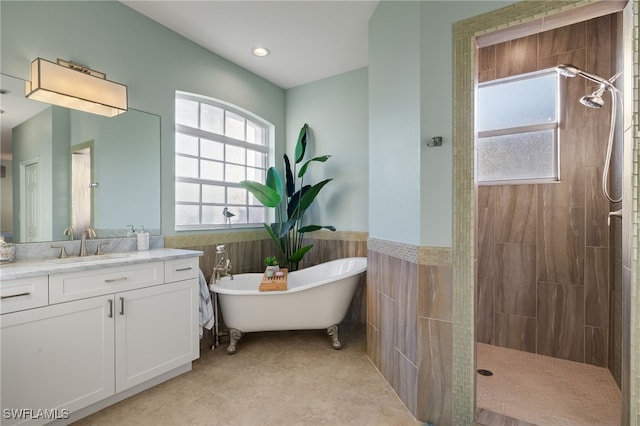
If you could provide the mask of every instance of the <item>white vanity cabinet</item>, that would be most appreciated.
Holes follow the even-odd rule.
[[[120,392],[197,358],[199,354],[198,313],[198,291],[197,280],[193,279],[179,282],[115,294],[115,307],[116,392]]]
[[[0,319],[0,369],[2,413],[1,424],[43,424],[77,411],[113,398],[114,402],[143,389],[163,375],[187,365],[199,356],[198,310],[199,296],[197,256],[129,265],[113,266],[13,280],[0,280],[0,294],[3,298]],[[7,410],[33,409],[24,413],[23,419],[8,418]],[[48,289],[48,303],[43,306],[41,294]],[[42,413],[36,410],[50,410],[48,414],[35,419],[30,418]],[[38,287],[37,296],[22,294]]]
[[[5,410],[37,409],[54,409],[74,411],[99,401],[114,394],[114,320],[108,317],[111,295],[92,298],[1,315],[1,368],[0,372],[2,404],[2,424],[21,424],[20,419],[9,419]],[[19,417],[28,424],[43,424],[51,420],[43,418],[29,419],[37,416],[35,411],[22,413]],[[60,411],[59,416],[64,417],[64,413]]]

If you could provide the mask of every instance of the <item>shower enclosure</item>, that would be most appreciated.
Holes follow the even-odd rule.
[[[559,78],[560,111],[558,133],[559,179],[555,183],[501,182],[478,186],[476,209],[477,268],[476,277],[476,316],[477,368],[483,368],[482,352],[494,359],[504,353],[536,363],[538,375],[544,374],[545,366],[538,363],[549,359],[548,370],[573,371],[574,362],[577,370],[584,367],[610,380],[611,392],[606,396],[602,393],[599,399],[608,401],[610,406],[597,409],[609,418],[603,424],[597,417],[594,424],[620,425],[621,391],[625,385],[623,376],[622,211],[623,147],[621,134],[620,93],[615,84],[622,66],[621,44],[622,18],[620,13],[601,17],[540,33],[483,47],[477,52],[478,83],[554,68],[564,77]],[[482,385],[506,379],[494,376],[477,378],[477,407],[485,396]],[[545,398],[545,390],[529,391],[526,403]],[[547,424],[543,419],[524,413],[522,420]],[[589,419],[569,417],[581,424],[591,424]],[[569,380],[579,384],[583,374],[577,374]],[[509,405],[509,401],[494,401],[496,406]],[[519,418],[516,411],[508,411],[509,417]],[[490,401],[499,397],[490,395],[483,401]],[[603,100],[605,92],[611,95]],[[613,76],[608,80],[600,76]]]

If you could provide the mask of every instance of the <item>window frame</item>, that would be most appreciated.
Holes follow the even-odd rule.
[[[174,146],[174,231],[210,230],[236,228],[249,228],[260,227],[272,217],[269,209],[261,204],[247,190],[244,204],[229,203],[229,188],[244,189],[238,182],[226,181],[226,165],[239,165],[245,168],[245,179],[247,179],[246,169],[251,168],[261,171],[264,184],[268,168],[273,165],[274,149],[274,125],[252,113],[220,100],[200,95],[179,91],[175,91],[174,132],[175,141],[179,134],[197,138],[197,154],[191,154],[178,152],[177,141]],[[223,133],[226,133],[226,117],[227,111],[244,119],[245,140],[238,139],[222,134],[202,129],[201,114],[203,104],[223,109]],[[234,208],[243,208],[246,212],[246,222],[229,224],[221,223],[203,223],[203,207],[228,207],[232,213]],[[178,123],[175,117],[177,110],[177,101],[182,99],[198,103],[197,120],[197,128],[187,125]],[[175,165],[179,157],[193,159],[198,162],[198,177],[179,176]],[[178,206],[198,206],[199,224],[178,224],[178,217],[177,210]],[[177,188],[178,183],[199,184],[198,201],[178,201]],[[202,160],[220,163],[223,171],[222,179],[210,179],[201,177],[200,169]],[[203,202],[203,185],[212,185],[224,187],[224,203]],[[223,144],[223,158],[211,158],[202,156],[202,139]],[[246,141],[249,122],[260,126],[263,132],[264,145]],[[245,149],[244,156],[244,164],[226,160],[228,145]],[[263,167],[250,166],[248,162],[248,155],[251,151],[259,153],[264,155]],[[264,210],[263,222],[249,222],[249,208]],[[259,181],[259,179],[249,179]]]
[[[552,122],[519,126],[482,131],[476,131],[476,137],[475,146],[478,151],[479,141],[482,138],[520,134],[545,130],[554,130],[553,135],[553,170],[557,173],[555,177],[526,178],[518,179],[518,178],[487,180],[480,180],[478,176],[479,172],[478,155],[475,156],[476,160],[475,171],[476,169],[476,181],[479,186],[504,185],[540,184],[559,183],[561,180],[560,157],[560,133],[562,112],[561,87],[562,81],[554,68],[549,68],[492,80],[477,84],[477,94],[476,98],[479,98],[479,90],[483,87],[496,85],[550,75],[555,75],[556,84],[555,103],[555,120]],[[476,100],[478,110],[479,112],[479,102]],[[478,122],[477,113],[475,122]]]

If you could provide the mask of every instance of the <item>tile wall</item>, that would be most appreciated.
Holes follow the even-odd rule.
[[[561,78],[560,170],[562,182],[550,184],[479,186],[477,197],[477,235],[478,239],[477,308],[476,339],[480,342],[606,367],[609,363],[610,291],[609,285],[610,241],[607,213],[614,209],[601,193],[601,181],[609,129],[610,99],[606,97],[607,107],[598,110],[585,107],[578,102],[579,98],[595,90],[594,85],[581,78]],[[478,76],[480,82],[550,68],[565,62],[607,78],[615,73],[615,14],[602,17],[479,49]]]
[[[370,238],[368,244],[367,301],[367,350],[370,358],[414,416],[421,421],[429,421],[435,424],[452,424],[452,346],[453,325],[452,318],[453,292],[451,248],[420,247]]]

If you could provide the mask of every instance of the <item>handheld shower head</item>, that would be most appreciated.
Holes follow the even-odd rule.
[[[561,64],[555,67],[557,73],[565,77],[576,77],[579,73],[579,69],[569,64]]]
[[[621,74],[621,72],[616,74],[609,81],[599,76],[583,71],[576,67],[570,64],[561,64],[555,67],[557,73],[565,77],[573,77],[580,76],[588,80],[605,86],[617,92],[619,91],[612,84]]]
[[[602,96],[607,86],[601,85],[599,89],[598,89],[590,95],[586,95],[580,98],[579,102],[584,105],[591,108],[599,108],[603,107],[605,102]]]

